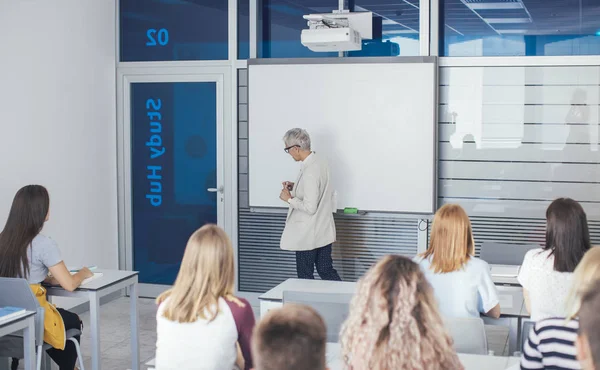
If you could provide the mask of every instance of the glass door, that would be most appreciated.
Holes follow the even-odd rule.
[[[125,158],[130,167],[125,192],[131,198],[125,201],[128,222],[127,254],[128,268],[139,271],[140,295],[154,297],[172,285],[177,275],[188,238],[196,229],[211,222],[223,226],[224,194],[223,188],[222,153],[224,92],[223,76],[219,74],[204,74],[195,76],[131,76],[123,86],[125,131],[124,144],[129,144],[129,158]]]

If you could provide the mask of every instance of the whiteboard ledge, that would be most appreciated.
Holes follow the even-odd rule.
[[[359,210],[359,213],[355,214],[345,214],[341,208],[334,214],[337,216],[367,218],[396,218],[407,219],[430,220],[433,218],[433,214],[421,214],[402,212],[393,212],[369,211]],[[279,214],[284,214],[288,212],[288,208],[264,207],[250,207],[250,213],[256,213]]]

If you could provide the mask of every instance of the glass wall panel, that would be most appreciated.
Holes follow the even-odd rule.
[[[120,62],[147,61],[204,60],[224,60],[228,59],[227,47],[228,43],[228,15],[227,0],[190,0],[186,1],[166,0],[121,0],[120,5]]]
[[[594,0],[440,0],[440,55],[447,56],[548,56],[571,55],[600,55],[600,1]]]
[[[349,0],[347,8],[353,11],[369,11],[374,13],[374,26],[375,36],[373,40],[363,41],[362,51],[350,52],[348,56],[418,56],[420,52],[419,36],[420,18],[419,0]]]

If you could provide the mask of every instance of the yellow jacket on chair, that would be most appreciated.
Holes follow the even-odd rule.
[[[47,301],[46,289],[39,284],[29,284],[32,290],[39,302],[40,306],[45,309],[44,322],[44,342],[48,343],[54,348],[64,350],[66,343],[66,333],[64,323],[62,317],[56,308],[57,307]]]

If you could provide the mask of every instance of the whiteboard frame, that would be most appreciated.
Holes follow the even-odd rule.
[[[439,124],[438,119],[439,89],[439,72],[438,57],[434,56],[413,56],[411,57],[372,57],[350,58],[288,58],[248,59],[247,65],[248,75],[248,107],[251,103],[251,96],[250,75],[252,70],[251,66],[256,65],[304,65],[327,64],[364,64],[409,63],[413,64],[418,63],[422,63],[433,64],[434,74],[434,134],[432,138],[434,151],[433,176],[434,182],[433,186],[432,201],[433,209],[431,213],[394,212],[372,210],[363,210],[366,212],[356,217],[413,217],[421,219],[431,219],[438,208],[438,187],[439,183],[438,174],[438,153],[439,149],[437,144]],[[282,212],[288,208],[285,207],[253,207],[250,204],[250,212]],[[248,125],[250,128],[252,118],[248,115]],[[252,139],[249,135],[248,142],[250,143]],[[249,170],[248,177],[252,176]]]

